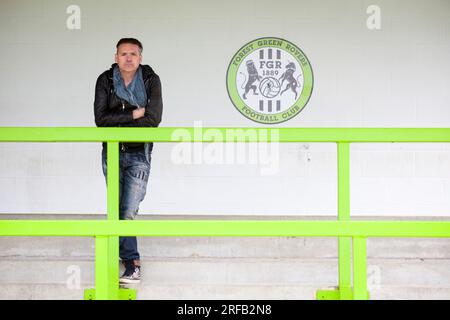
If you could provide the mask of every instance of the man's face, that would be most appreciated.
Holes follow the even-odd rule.
[[[134,44],[124,43],[117,48],[117,52],[115,56],[115,61],[118,65],[121,71],[130,72],[135,72],[138,68],[142,60],[142,57],[139,50],[138,46]]]

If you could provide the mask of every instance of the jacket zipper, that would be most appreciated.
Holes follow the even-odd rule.
[[[125,152],[126,149],[123,142],[121,144],[121,151],[124,152]],[[146,78],[144,81],[144,85],[148,85],[147,84],[150,80],[150,78]],[[126,110],[125,109],[125,106],[123,100],[121,101],[122,103],[122,111]]]
[[[125,152],[125,147],[122,141],[121,146],[122,153],[123,152]],[[122,110],[124,111],[125,110],[125,106],[123,100],[122,101]]]

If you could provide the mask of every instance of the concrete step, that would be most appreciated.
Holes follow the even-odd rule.
[[[182,258],[197,257],[226,258],[337,258],[337,238],[267,237],[139,237],[139,249],[142,257],[157,258],[178,257]],[[95,240],[91,237],[1,237],[0,242],[0,259],[12,257],[93,257]],[[367,253],[369,258],[414,258],[437,259],[450,259],[450,238],[437,239],[417,238],[369,238],[367,242]],[[207,216],[203,217],[185,216],[142,215],[138,218],[143,220],[154,219],[184,219],[189,220],[193,219],[256,220],[333,220],[333,217],[307,217],[285,216],[274,217],[258,216],[249,217],[245,216]],[[29,219],[40,220],[53,219],[64,220],[105,219],[103,215],[6,215],[2,214],[1,219]],[[405,218],[385,217],[368,217],[367,220],[405,220]],[[441,220],[444,218],[430,218],[427,220]]]
[[[229,237],[139,237],[138,241],[140,254],[144,257],[155,258],[161,258],[178,257],[182,258],[195,257],[232,258],[337,258],[337,238],[265,237]],[[93,257],[95,246],[94,238],[88,237],[1,237],[0,242],[0,258],[19,257]],[[437,259],[450,259],[450,239],[404,238],[369,238],[367,242],[367,254],[369,258],[414,258]]]
[[[214,258],[175,258],[157,259],[142,260],[143,279],[137,287],[140,299],[313,299],[316,289],[337,286],[337,259],[320,259]],[[0,299],[82,299],[82,289],[94,287],[94,263],[92,259],[63,259],[11,258],[0,260],[0,273],[9,276],[0,278]],[[450,299],[450,259],[368,259],[368,285],[372,299]]]
[[[228,285],[197,285],[154,285],[146,286],[140,285],[137,289],[137,300],[314,300],[317,287],[313,286],[250,286]],[[68,289],[65,285],[55,284],[8,284],[1,286],[2,291],[0,295],[0,299],[5,300],[79,300],[83,299],[84,289],[88,289],[93,287],[84,285],[77,288]],[[371,300],[448,300],[450,296],[450,288],[408,287],[397,287],[391,286],[374,289],[369,287],[370,297]]]
[[[139,247],[142,258],[143,278],[138,287],[138,299],[314,299],[316,289],[336,286],[338,281],[337,254],[337,238],[264,237],[139,237]],[[4,275],[0,280],[0,299],[82,299],[84,289],[94,287],[94,237],[0,237],[0,274]],[[403,238],[369,238],[367,243],[368,261],[368,284],[372,299],[450,299],[450,239]],[[12,215],[1,219],[104,219],[104,216],[42,215]],[[280,219],[331,220],[320,217],[177,217],[177,219]],[[140,219],[175,219],[168,216],[147,216]]]

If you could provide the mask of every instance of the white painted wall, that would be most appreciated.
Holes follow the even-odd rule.
[[[314,70],[315,84],[313,95],[308,105],[298,116],[278,127],[450,127],[450,0],[414,0],[390,1],[340,0],[318,1],[295,0],[221,1],[205,0],[53,1],[49,0],[5,1],[0,3],[0,126],[94,126],[93,103],[95,79],[112,63],[117,39],[127,36],[137,37],[144,43],[144,63],[151,64],[162,79],[164,106],[162,126],[192,126],[199,121],[205,126],[244,127],[263,127],[242,116],[229,101],[225,83],[226,70],[231,57],[244,44],[256,38],[267,36],[281,37],[298,45],[309,58]],[[141,206],[141,214],[206,214],[335,215],[337,210],[336,149],[334,144],[315,144],[293,143],[279,145],[279,172],[274,175],[261,175],[261,166],[251,164],[219,165],[176,165],[171,158],[172,144],[155,145],[148,195]],[[0,213],[104,213],[106,209],[106,190],[100,160],[100,144],[0,143]],[[351,178],[352,216],[450,216],[450,144],[362,144],[352,146]],[[66,9],[74,3],[81,8],[81,30],[68,30]],[[369,30],[366,25],[368,5],[378,5],[381,10],[381,30]]]

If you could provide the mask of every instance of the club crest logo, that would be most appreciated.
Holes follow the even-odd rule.
[[[230,99],[236,108],[246,117],[257,122],[267,124],[274,124],[286,121],[297,115],[306,105],[311,97],[313,86],[313,72],[309,61],[305,54],[294,44],[284,39],[268,37],[254,40],[246,44],[233,56],[227,71],[227,88]]]

